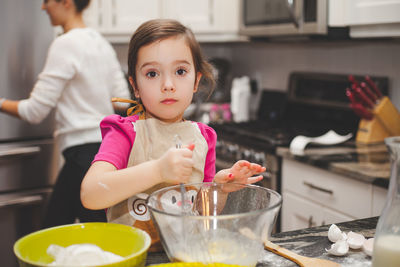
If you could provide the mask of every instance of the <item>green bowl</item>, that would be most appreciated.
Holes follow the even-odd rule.
[[[150,247],[151,239],[147,233],[137,228],[119,224],[107,223],[82,223],[80,224],[73,224],[54,227],[38,231],[25,236],[19,239],[14,245],[14,252],[18,259],[20,267],[31,267],[46,266],[54,260],[46,251],[50,244],[54,244],[65,247],[75,244],[86,243],[90,243],[98,246],[102,249],[124,257],[124,260],[110,264],[100,266],[105,267],[118,267],[145,266],[148,248]]]

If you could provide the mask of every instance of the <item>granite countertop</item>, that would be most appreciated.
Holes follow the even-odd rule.
[[[353,141],[349,141],[340,145],[328,146],[316,146],[306,147],[303,154],[292,154],[289,148],[285,147],[279,147],[276,153],[284,158],[286,158],[294,160],[333,172],[337,174],[342,175],[386,188],[388,188],[390,172],[390,163],[389,154],[384,143],[374,144],[370,145],[360,144]]]
[[[325,250],[325,248],[329,249],[332,243],[328,239],[327,235],[330,225],[322,226],[275,234],[271,236],[271,241],[298,254],[303,256],[314,257],[330,260],[341,264],[342,267],[371,266],[371,257],[366,255],[362,250],[352,250],[351,248],[346,256],[333,256],[328,254]],[[374,236],[376,225],[379,217],[372,217],[348,222],[338,223],[337,226],[346,233],[350,231],[363,234],[366,238],[370,238]],[[261,256],[257,267],[266,266],[298,266],[297,264],[273,253],[265,250]],[[158,264],[163,263],[168,263],[169,261],[165,253],[161,252],[159,253],[149,253],[147,259],[146,265]]]

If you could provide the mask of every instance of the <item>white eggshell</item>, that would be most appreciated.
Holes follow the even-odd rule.
[[[345,240],[347,237],[345,233],[341,233],[343,232],[334,224],[332,224],[329,229],[328,232],[328,238],[332,243],[336,242],[340,240]]]
[[[363,250],[367,255],[372,256],[373,250],[373,248],[374,238],[370,238],[368,239],[364,242],[362,248],[363,246]]]
[[[347,243],[348,243],[350,248],[353,249],[358,249],[362,247],[365,241],[365,237],[361,234],[355,233],[351,231],[347,234]]]
[[[330,249],[325,249],[328,253],[337,256],[342,256],[346,255],[349,250],[349,246],[346,240],[340,240],[335,243],[332,244]]]

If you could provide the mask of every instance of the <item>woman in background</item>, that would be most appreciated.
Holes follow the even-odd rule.
[[[82,222],[99,221],[106,221],[105,211],[101,210],[89,210],[83,207],[80,200],[80,186],[83,178],[100,146],[101,136],[99,125],[102,118],[115,112],[110,98],[114,97],[129,98],[130,94],[127,83],[112,46],[96,31],[86,27],[82,17],[82,12],[89,4],[91,0],[44,0],[41,8],[48,13],[52,26],[62,26],[63,34],[56,38],[50,46],[45,66],[38,79],[28,99],[14,101],[6,99],[0,97],[0,111],[18,117],[30,123],[40,123],[54,107],[56,123],[54,134],[59,148],[63,155],[65,162],[58,176],[48,207],[44,220],[43,227],[48,227],[65,224],[73,223],[77,220]]]

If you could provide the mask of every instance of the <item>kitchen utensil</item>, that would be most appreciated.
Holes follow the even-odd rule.
[[[364,92],[371,100],[371,102],[372,100],[375,104],[378,99],[377,97],[371,90],[365,82],[362,82],[361,81],[360,86]]]
[[[371,87],[375,92],[378,98],[381,98],[382,96],[382,94],[380,90],[369,76],[367,76],[369,75],[365,76],[366,83],[367,82]]]
[[[303,154],[304,152],[305,147],[310,143],[315,143],[323,145],[329,145],[338,144],[346,141],[350,139],[353,135],[354,134],[350,133],[344,136],[338,135],[335,131],[331,130],[329,131],[323,135],[318,137],[308,137],[300,135],[295,137],[290,144],[290,149],[291,153],[296,154]]]
[[[296,263],[300,266],[305,267],[338,267],[342,266],[338,263],[331,261],[323,259],[316,258],[312,258],[299,255],[289,250],[279,246],[275,244],[268,240],[264,242],[264,244],[266,249],[276,254],[284,257]]]
[[[375,104],[374,103],[364,92],[360,87],[356,87],[355,89],[354,87],[354,91],[357,96],[360,100],[363,105],[367,108],[373,108]]]
[[[349,88],[347,88],[346,91],[346,95],[349,99],[351,103],[350,102],[350,106],[357,115],[362,118],[365,119],[369,120],[373,118],[373,114],[361,104],[354,94],[354,92]]]
[[[124,260],[119,262],[102,266],[112,267],[127,266],[144,266],[147,255],[147,251],[151,243],[151,238],[147,233],[137,228],[119,224],[107,223],[82,223],[80,224],[73,224],[54,227],[38,231],[21,238],[14,244],[14,252],[17,257],[21,267],[42,267],[46,266],[54,260],[46,251],[49,246],[53,244],[65,247],[75,244],[86,243],[97,245],[102,249],[124,257]]]
[[[229,183],[225,184],[209,183],[196,183],[192,184],[185,184],[186,190],[186,198],[191,200],[193,213],[185,216],[185,225],[182,225],[182,210],[174,204],[174,199],[180,195],[180,185],[164,188],[154,192],[148,198],[147,203],[161,238],[163,246],[170,261],[235,264],[247,266],[255,266],[263,249],[263,241],[269,238],[272,229],[282,202],[281,196],[277,192],[260,186]],[[182,236],[182,230],[186,231],[186,241]]]
[[[350,106],[357,115],[363,119],[370,120],[373,118],[373,113],[371,112],[362,105],[363,104],[357,103],[355,104],[351,103]]]
[[[355,97],[355,96],[353,92],[350,88],[346,88],[346,96],[349,98],[350,102],[355,104],[359,102],[358,101]]]
[[[181,203],[182,213],[184,214],[186,213],[185,210],[186,201],[185,196],[186,193],[185,188],[183,183],[180,183],[181,199]],[[179,149],[182,147],[182,142],[180,137],[177,133],[174,137],[174,140],[176,148]]]
[[[358,81],[357,81],[353,75],[348,75],[348,79],[352,84],[353,85],[356,87],[360,86],[359,85]]]

